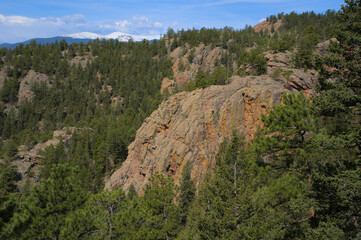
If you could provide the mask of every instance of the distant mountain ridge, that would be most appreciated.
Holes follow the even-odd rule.
[[[3,47],[10,49],[16,48],[18,45],[23,44],[25,45],[30,43],[30,42],[35,40],[37,43],[44,44],[48,44],[55,43],[56,41],[60,42],[61,40],[65,40],[68,44],[84,42],[82,43],[89,43],[87,42],[94,40],[92,39],[85,39],[87,38],[81,39],[69,37],[65,37],[57,36],[59,37],[43,38],[35,38],[21,42],[17,43],[6,43],[0,44],[0,48],[4,48]]]
[[[34,40],[41,44],[49,44],[54,43],[57,41],[65,40],[68,44],[77,43],[84,42],[82,43],[87,43],[90,41],[97,39],[116,39],[122,42],[127,42],[130,40],[134,41],[151,40],[159,39],[161,35],[134,35],[121,32],[114,32],[107,35],[103,35],[89,32],[81,32],[79,33],[69,34],[65,35],[48,38],[35,38],[21,42],[17,43],[6,43],[0,44],[0,48],[6,47],[4,48],[12,49],[16,47],[21,44],[25,45],[29,43]]]
[[[160,35],[134,35],[121,32],[114,32],[107,35],[103,35],[89,32],[81,32],[79,33],[70,34],[66,35],[62,35],[62,37],[69,37],[77,39],[119,39],[117,40],[126,42],[130,40],[137,41],[141,41],[145,39],[148,40],[160,39]]]

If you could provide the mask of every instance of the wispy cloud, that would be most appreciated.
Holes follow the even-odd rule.
[[[15,24],[26,25],[30,25],[36,20],[31,18],[20,16],[5,16],[0,14],[0,23],[3,24],[8,24],[6,25]]]
[[[150,34],[152,35],[161,33],[163,30],[163,24],[157,21],[153,21],[148,18],[144,16],[134,16],[130,19],[115,21],[113,27],[115,30],[125,32],[139,34]]]
[[[18,16],[14,15],[10,16],[7,16],[0,14],[0,42],[16,42],[38,37],[46,37],[57,36],[66,33],[71,33],[71,32],[83,29],[87,27],[87,23],[83,15],[79,14],[71,15],[60,17],[48,17],[32,18],[24,16]]]
[[[60,25],[72,25],[76,24],[77,25],[86,23],[83,15],[79,14],[72,15],[60,17],[61,18],[51,17],[31,18],[23,16],[5,16],[1,14],[0,15],[0,24],[10,26],[8,25],[17,26],[30,26],[38,24]]]
[[[48,16],[50,17],[33,18],[22,16],[7,16],[0,14],[0,42],[16,42],[38,37],[50,37],[86,31],[104,34],[108,34],[115,31],[120,31],[133,34],[154,35],[162,33],[164,29],[163,23],[157,21],[153,21],[144,16],[135,16],[130,19],[126,19],[104,22],[88,22],[83,15],[77,14],[60,17],[56,17]]]

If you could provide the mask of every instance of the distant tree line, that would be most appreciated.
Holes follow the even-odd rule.
[[[360,1],[348,0],[339,13],[319,14],[283,14],[277,17],[285,22],[279,33],[255,32],[249,27],[239,31],[229,28],[173,31],[169,29],[167,36],[158,41],[129,42],[125,44],[115,40],[94,41],[87,44],[68,44],[64,41],[44,46],[33,42],[25,46],[21,45],[12,50],[0,49],[0,69],[5,69],[7,77],[0,91],[0,154],[0,239],[259,239],[360,239],[361,178],[360,77],[360,32],[361,11]],[[222,47],[227,52],[213,72],[198,71],[193,82],[188,84],[189,90],[225,83],[230,72],[229,61],[250,69],[249,73],[239,72],[234,74],[262,74],[264,70],[264,51],[287,51],[296,48],[296,64],[301,67],[318,69],[320,74],[319,95],[309,100],[302,93],[283,95],[283,104],[273,108],[268,116],[263,116],[264,128],[258,131],[253,142],[247,143],[236,133],[221,145],[215,166],[200,185],[197,192],[191,179],[192,165],[184,162],[182,178],[178,186],[172,178],[160,173],[155,173],[139,197],[132,185],[127,193],[120,189],[111,192],[103,191],[103,179],[122,163],[127,155],[127,149],[141,123],[167,97],[160,94],[161,81],[165,77],[172,78],[172,63],[168,56],[172,49],[188,44],[193,48],[201,43]],[[49,138],[56,128],[79,127],[68,144],[60,144],[45,149],[39,162],[41,183],[34,186],[26,185],[20,189],[15,184],[21,177],[12,163],[16,156],[20,144],[30,147]],[[31,85],[34,95],[32,99],[18,102],[19,81],[31,70],[46,74],[48,80]],[[308,51],[324,38],[320,26],[339,41],[331,42],[328,57],[316,58]]]

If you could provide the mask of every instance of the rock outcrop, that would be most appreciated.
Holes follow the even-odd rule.
[[[91,62],[96,58],[90,55],[84,55],[82,56],[76,56],[67,62],[71,65],[78,65],[80,64],[83,68],[87,66],[89,62]]]
[[[271,32],[273,26],[274,31],[278,31],[279,29],[282,25],[282,20],[278,19],[277,22],[273,23],[269,21],[263,21],[254,26],[253,28],[255,32],[258,32],[268,30],[266,31]]]
[[[262,124],[260,115],[268,113],[272,106],[281,103],[282,92],[297,91],[293,88],[287,89],[284,82],[275,80],[267,76],[254,77],[250,76],[242,78],[236,76],[231,79],[231,83],[224,86],[215,86],[190,92],[182,92],[174,95],[160,105],[143,124],[137,132],[134,142],[128,147],[129,153],[123,165],[106,180],[105,189],[115,189],[122,187],[127,191],[132,184],[140,194],[151,176],[157,171],[171,175],[177,183],[181,177],[182,169],[186,162],[190,161],[193,167],[192,176],[196,185],[200,183],[204,177],[207,170],[213,167],[215,162],[215,157],[223,140],[231,136],[234,130],[243,134],[248,141],[253,138],[256,131]]]
[[[162,95],[167,89],[168,93],[171,93],[175,87],[175,85],[176,85],[174,80],[168,79],[170,78],[165,77],[162,81],[161,87],[160,91]]]
[[[183,89],[184,85],[193,79],[199,70],[212,73],[220,61],[225,50],[219,47],[212,48],[211,45],[207,46],[202,44],[192,50],[181,47],[176,48],[170,55],[173,60],[172,68],[174,75],[173,79],[165,78],[163,79],[160,92],[163,94],[166,90],[171,94],[175,88]],[[318,81],[318,73],[314,70],[308,70],[298,69],[293,65],[294,52],[287,51],[285,52],[266,52],[265,56],[267,59],[267,75],[273,78],[283,82],[291,88],[294,88],[299,91],[304,91],[306,95],[310,96],[316,94],[312,86],[316,85]],[[327,54],[326,49],[330,41],[326,41],[317,45],[317,49],[314,54]],[[240,69],[235,61],[233,64],[233,69],[235,72]],[[282,25],[280,20],[274,24],[278,28]],[[266,22],[263,25],[267,26],[272,23]],[[247,52],[254,48],[248,48]],[[192,59],[191,63],[188,61]],[[194,57],[190,57],[191,54]]]
[[[172,69],[175,77],[171,80],[167,78],[163,79],[161,90],[162,94],[166,88],[170,94],[176,85],[181,88],[195,76],[199,70],[213,72],[216,66],[216,61],[221,59],[222,55],[225,51],[225,50],[219,47],[215,47],[213,48],[209,45],[200,44],[199,46],[191,49],[190,50],[188,46],[184,47],[179,47],[174,50],[170,55],[173,61]]]
[[[18,147],[18,152],[16,158],[12,162],[13,165],[17,166],[17,170],[21,176],[21,180],[16,185],[22,186],[28,181],[34,183],[39,181],[39,162],[42,157],[41,152],[45,150],[48,147],[52,146],[56,146],[62,142],[66,147],[72,139],[72,134],[76,131],[82,131],[82,129],[73,127],[65,128],[53,132],[53,138],[43,143],[39,143],[35,145],[30,147],[28,146],[22,145]]]
[[[18,102],[20,103],[24,101],[25,100],[31,100],[34,94],[31,89],[32,85],[37,82],[38,83],[44,82],[48,84],[49,86],[49,83],[48,76],[44,74],[35,72],[34,70],[29,70],[29,71],[25,77],[21,79],[19,88],[18,97]]]
[[[316,95],[316,92],[314,88],[318,83],[318,72],[315,70],[306,69],[308,70],[294,68],[296,67],[292,63],[292,52],[284,52],[274,53],[268,52],[264,55],[267,59],[267,75],[271,77],[277,81],[282,81],[287,88],[291,90],[303,91],[307,97]]]
[[[332,38],[330,39],[317,44],[316,47],[316,49],[315,53],[320,56],[323,57],[327,56],[328,54],[328,52],[327,48],[328,48],[331,42],[337,42],[337,39],[336,38]]]

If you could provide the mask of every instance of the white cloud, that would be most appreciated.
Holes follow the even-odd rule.
[[[165,31],[162,23],[158,21],[153,21],[144,16],[135,16],[130,19],[121,19],[116,21],[100,22],[96,23],[88,22],[83,15],[79,14],[59,17],[55,17],[49,16],[50,17],[33,18],[22,16],[5,16],[0,13],[0,43],[5,42],[12,43],[27,40],[32,38],[51,37],[82,32],[91,32],[103,34],[108,34],[112,32],[119,31],[132,34],[145,35],[157,35]]]
[[[163,24],[159,22],[155,22],[154,25],[155,27],[159,27],[159,28],[163,26]]]
[[[258,23],[260,23],[267,20],[265,19],[267,18],[263,18],[259,20],[258,19]]]
[[[84,16],[80,14],[65,16],[59,18],[53,17],[30,18],[29,17],[21,16],[5,16],[0,14],[0,24],[9,25],[30,26],[36,25],[39,24],[60,25],[65,25],[84,24],[85,22]]]
[[[29,26],[35,22],[35,19],[22,16],[5,16],[0,14],[0,23],[8,25],[14,24],[25,25]]]
[[[59,17],[53,17],[51,16],[47,17],[33,18],[22,16],[5,16],[0,13],[0,43],[5,42],[12,43],[27,40],[33,38],[52,37],[86,30],[90,25],[86,21],[83,15],[79,14],[72,15]]]
[[[105,30],[103,29],[107,30],[109,29],[113,30],[114,28],[114,24],[102,24],[98,25],[99,28]]]
[[[158,34],[162,32],[163,30],[163,24],[157,21],[154,22],[148,18],[144,16],[133,16],[131,19],[123,20],[116,21],[114,24],[114,30],[124,32],[135,34]]]
[[[126,20],[123,21],[116,21],[115,24],[118,28],[124,28],[122,29],[126,28],[128,28],[126,27],[132,23]]]
[[[74,15],[64,16],[60,18],[61,21],[67,24],[85,24],[86,22],[84,16],[81,14],[76,14]]]

